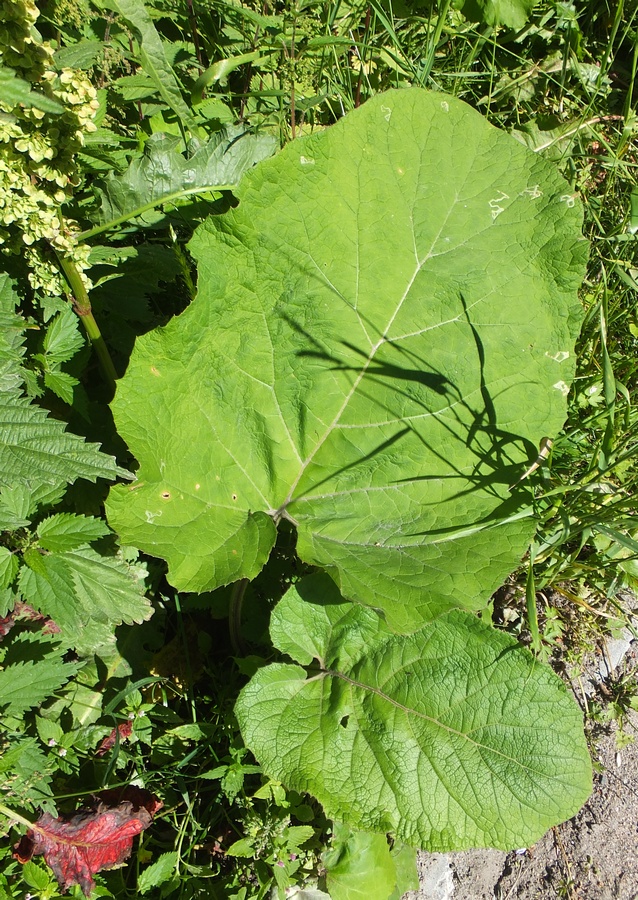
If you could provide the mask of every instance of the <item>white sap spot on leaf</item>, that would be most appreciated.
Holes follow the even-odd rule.
[[[449,105],[447,101],[441,101],[440,105],[442,110],[447,113],[448,111],[449,113]]]
[[[405,171],[402,167],[398,167],[397,169],[397,173],[402,176],[403,175],[405,174]]]
[[[161,474],[162,473],[165,471],[166,463],[164,460],[160,460],[159,466]]]
[[[570,354],[568,351],[558,351],[554,354],[550,354],[549,352],[545,352],[545,356],[559,363],[563,362],[569,358]]]
[[[147,523],[152,524],[154,519],[162,515],[161,511],[154,513],[150,511],[146,510],[145,512],[145,516]]]
[[[499,191],[496,197],[487,202],[491,210],[492,219],[494,220],[504,211],[504,207],[501,206],[502,201],[509,199],[509,195],[501,191]]]
[[[385,106],[381,106],[380,109],[383,115],[384,119],[388,122],[389,122],[392,114],[392,109],[389,107]]]
[[[196,483],[195,485],[195,489],[196,491],[200,489],[200,487],[201,487],[199,483]]]
[[[554,384],[553,387],[557,390],[559,390],[566,398],[569,393],[569,386],[565,382],[561,380]]]
[[[308,158],[302,155],[301,157],[300,155],[300,164],[303,166],[311,166],[315,164],[315,159],[313,158]]]
[[[569,195],[565,194],[560,197],[560,202],[564,202],[568,208],[573,208],[575,204],[575,195]]]
[[[540,188],[538,184],[534,185],[534,186],[527,188],[520,193],[519,196],[527,195],[531,199],[537,199],[543,196],[543,192]]]
[[[152,374],[157,377],[160,377],[160,373],[158,369],[154,366],[151,366],[150,368],[151,374]]]

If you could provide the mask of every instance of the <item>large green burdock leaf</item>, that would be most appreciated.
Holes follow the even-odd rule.
[[[517,564],[532,532],[525,486],[509,489],[535,457],[540,440],[557,432],[563,422],[580,314],[576,293],[587,257],[580,206],[555,168],[494,128],[467,105],[445,95],[412,89],[381,94],[325,132],[290,143],[279,155],[250,171],[239,184],[239,208],[204,223],[189,246],[199,263],[199,296],[183,315],[139,340],[113,404],[117,427],[140,464],[137,484],[112,490],[107,512],[124,541],[169,560],[169,578],[180,590],[201,591],[256,574],[267,560],[281,516],[297,525],[299,557],[327,569],[347,597],[383,609],[394,627],[407,630],[458,603],[477,608]]]
[[[558,677],[508,636],[498,632],[468,613],[452,610],[406,638],[392,634],[373,611],[341,600],[333,583],[323,574],[305,579],[287,593],[274,610],[271,628],[272,642],[301,665],[274,664],[259,670],[241,693],[235,709],[245,741],[268,775],[292,789],[311,792],[323,805],[327,814],[360,829],[393,833],[402,841],[432,851],[488,846],[506,849],[531,845],[550,827],[574,815],[591,791],[591,766],[582,729],[582,714]]]

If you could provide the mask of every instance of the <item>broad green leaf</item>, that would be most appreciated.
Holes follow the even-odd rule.
[[[107,513],[124,540],[168,560],[170,581],[182,590],[204,591],[260,571],[274,542],[276,522],[284,516],[297,526],[299,557],[328,570],[346,596],[381,608],[396,629],[409,629],[457,603],[479,608],[519,561],[533,530],[526,483],[509,490],[536,456],[542,436],[555,434],[563,422],[581,311],[576,294],[587,254],[580,205],[556,170],[453,97],[412,89],[379,95],[326,131],[295,142],[245,175],[238,190],[239,208],[204,223],[189,246],[199,262],[199,296],[179,318],[139,339],[113,405],[118,429],[141,464],[136,485],[112,490]]]
[[[59,115],[65,112],[63,105],[51,98],[32,90],[30,83],[18,77],[12,69],[0,65],[0,109],[8,110],[19,105],[29,108],[35,108],[53,115]]]
[[[144,595],[144,586],[138,577],[138,572],[119,557],[108,557],[100,555],[86,545],[69,551],[44,555],[33,549],[24,553],[25,566],[20,573],[20,589],[27,602],[53,619],[61,629],[63,637],[80,651],[86,642],[94,643],[95,637],[90,630],[97,624],[113,626],[124,622],[130,624],[148,619],[153,611]],[[85,629],[89,634],[85,642]]]
[[[326,886],[332,900],[388,900],[396,887],[396,871],[385,834],[374,834],[352,830],[346,826],[335,823],[333,834],[333,848],[322,856],[322,861],[326,869]]]
[[[51,515],[37,526],[37,533],[41,547],[49,551],[60,551],[71,550],[109,534],[109,527],[101,520],[96,518],[65,513]]]
[[[146,143],[143,157],[134,160],[122,175],[110,173],[97,193],[101,204],[97,227],[86,233],[95,234],[142,214],[164,203],[175,202],[191,195],[234,188],[247,169],[274,153],[276,142],[271,136],[250,134],[235,126],[227,126],[200,146],[193,142],[195,150],[187,157],[180,151],[184,144],[179,138],[161,133],[153,134]]]
[[[138,879],[138,892],[143,895],[153,888],[157,887],[167,881],[174,873],[177,862],[177,852],[168,852],[160,855],[157,860],[147,867],[142,870]]]
[[[105,0],[104,5],[115,10],[133,30],[139,42],[139,61],[145,73],[151,77],[161,98],[173,111],[186,127],[194,128],[198,125],[191,111],[184,101],[178,80],[168,58],[162,41],[142,0]]]
[[[483,22],[493,26],[503,25],[518,29],[522,28],[528,20],[536,0],[455,0],[454,4],[455,8],[460,9],[466,17],[473,21]]]
[[[382,627],[369,648],[357,630],[357,613],[362,616],[364,633],[369,631],[369,610],[335,600],[329,579],[323,574],[304,579],[284,596],[273,612],[273,641],[286,653],[299,643],[316,645],[315,661],[309,671],[296,664],[275,664],[259,670],[239,696],[236,712],[244,740],[269,776],[282,781],[290,789],[312,793],[323,805],[327,815],[363,830],[391,832],[408,845],[443,851],[473,847],[512,848],[531,845],[550,827],[574,815],[591,791],[591,765],[583,732],[581,712],[559,678],[512,639],[465,612],[452,610],[405,638]],[[283,637],[294,630],[296,640]]]

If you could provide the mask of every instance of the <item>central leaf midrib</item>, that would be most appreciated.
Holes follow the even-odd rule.
[[[433,717],[406,706],[379,689],[353,679],[343,673],[326,668],[325,674],[344,681],[353,687],[375,694],[391,705],[405,713],[408,717],[412,715],[430,723],[448,732],[465,740],[476,747],[487,751],[501,757],[505,760],[530,773],[540,776],[546,774],[521,763],[518,759],[509,756],[501,751],[473,739],[467,734],[443,723]]]
[[[277,516],[282,515],[288,505],[292,502],[294,492],[305,472],[320,449],[332,433],[340,420],[380,347],[386,343],[388,333],[408,296],[417,277],[423,267],[432,256],[435,248],[458,200],[458,195],[450,206],[445,217],[426,254],[420,261],[417,257],[415,268],[380,338],[372,348],[365,362],[342,403],[334,418],[311,452],[304,461],[297,475],[290,488],[287,496],[277,512]],[[416,250],[416,236],[413,231],[413,236]]]

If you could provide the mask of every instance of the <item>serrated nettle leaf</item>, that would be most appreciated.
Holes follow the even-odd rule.
[[[138,879],[138,890],[142,895],[152,888],[156,887],[167,881],[174,873],[177,862],[177,852],[167,852],[159,856],[158,859],[146,868],[142,870]]]
[[[26,327],[26,323],[22,316],[16,313],[16,308],[19,302],[19,298],[15,288],[15,283],[6,273],[0,273],[0,391],[20,389],[23,382],[21,367],[24,354],[24,334]]]
[[[19,566],[19,560],[15,553],[13,553],[6,547],[0,546],[0,590],[6,589],[10,586],[18,572]]]
[[[188,157],[183,154],[183,142],[181,138],[161,133],[153,134],[145,144],[144,155],[133,160],[126,172],[120,175],[110,173],[97,193],[101,206],[98,217],[99,229],[104,230],[143,213],[163,203],[174,202],[190,195],[234,187],[247,169],[271,155],[276,148],[276,141],[270,135],[253,135],[236,126],[229,125],[213,136],[203,145],[195,147]]]
[[[53,362],[62,363],[71,359],[77,351],[84,346],[84,339],[79,330],[78,317],[69,306],[55,317],[48,326],[43,342],[43,347],[47,358]]]
[[[83,632],[101,625],[113,626],[123,623],[140,622],[150,617],[152,609],[144,594],[144,583],[139,577],[138,567],[130,567],[121,558],[101,556],[88,546],[81,546],[71,551],[56,553],[43,553],[33,549],[24,553],[25,566],[20,573],[20,591],[30,604],[52,618],[60,628],[66,641],[75,646],[81,646],[84,637]],[[100,629],[90,640],[105,639]]]
[[[259,572],[275,540],[276,522],[285,517],[297,526],[299,557],[328,570],[347,597],[379,607],[397,629],[407,630],[460,602],[477,609],[518,563],[533,530],[525,483],[510,489],[537,454],[541,439],[558,431],[565,416],[567,390],[573,374],[573,347],[581,316],[577,295],[587,253],[579,203],[557,171],[453,97],[412,89],[377,96],[324,132],[294,142],[243,176],[237,209],[204,223],[190,245],[199,265],[199,296],[180,317],[139,339],[113,405],[118,429],[141,464],[136,485],[112,490],[107,513],[123,539],[168,560],[171,583],[183,590],[204,591]]]
[[[61,652],[59,655],[51,655],[41,660],[16,663],[0,670],[0,706],[6,715],[19,715],[47,700],[81,668],[81,663],[64,662]]]
[[[74,391],[79,383],[78,379],[66,373],[58,371],[44,373],[44,382],[45,386],[69,405],[73,405],[74,395]]]
[[[32,490],[38,490],[47,485],[52,491],[59,486],[74,482],[81,477],[93,482],[100,477],[111,481],[118,477],[129,479],[131,474],[117,466],[114,458],[102,452],[99,444],[87,442],[82,438],[65,430],[65,424],[49,417],[46,411],[13,391],[0,391],[0,486],[24,485]]]
[[[51,551],[61,551],[70,550],[91,542],[110,533],[110,530],[104,521],[92,517],[63,513],[52,515],[42,521],[37,527],[38,543],[43,549]]]
[[[327,575],[313,576],[315,594],[324,581],[328,595],[320,619],[334,623],[334,631],[326,630],[302,591],[291,588],[273,611],[273,642],[277,644],[286,624],[317,645],[317,660],[309,672],[299,665],[275,664],[259,670],[240,695],[235,709],[244,740],[269,776],[280,780],[290,789],[310,792],[322,803],[327,815],[360,829],[392,833],[411,846],[443,851],[473,847],[511,848],[532,845],[548,828],[574,815],[591,792],[591,766],[582,727],[582,714],[558,677],[512,639],[465,612],[451,610],[407,637],[394,635],[387,627],[371,649],[355,637],[361,652],[345,665],[338,658],[339,628],[357,631],[357,612],[362,618],[364,633],[369,629],[368,610],[348,603],[334,603]]]

